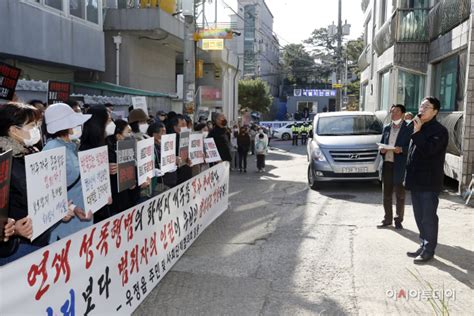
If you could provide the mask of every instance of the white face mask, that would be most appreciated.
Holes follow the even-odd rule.
[[[139,124],[139,130],[142,134],[146,134],[149,126],[147,123],[142,123],[144,124]]]
[[[392,120],[392,123],[396,125],[399,125],[402,121],[401,117],[400,119],[396,120]]]
[[[25,146],[29,147],[34,145],[38,143],[41,139],[41,135],[40,131],[38,127],[35,127],[29,131],[30,137],[29,139],[24,139],[23,141],[25,145]]]
[[[404,121],[408,124],[409,124],[413,121],[410,119],[409,119]]]
[[[82,135],[82,127],[80,126],[78,126],[72,129],[73,133],[74,134],[70,134],[70,139],[73,140],[79,140]]]
[[[115,123],[113,121],[109,123],[108,123],[106,127],[106,134],[107,136],[114,135],[116,127]]]
[[[203,131],[203,137],[206,138],[207,138],[209,132],[207,131]]]

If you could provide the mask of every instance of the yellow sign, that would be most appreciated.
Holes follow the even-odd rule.
[[[224,40],[222,39],[203,39],[202,42],[202,49],[205,50],[223,50],[224,48]]]
[[[196,74],[196,78],[203,78],[204,76],[204,60],[200,59],[199,58],[196,62],[196,68],[195,72]]]
[[[341,84],[333,83],[332,86],[333,89],[342,88],[343,86],[343,84]]]
[[[198,41],[202,39],[231,39],[233,38],[233,34],[231,29],[201,29],[194,33],[194,41]]]

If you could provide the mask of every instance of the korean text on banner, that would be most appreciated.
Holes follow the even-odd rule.
[[[60,102],[66,102],[70,99],[71,86],[68,82],[50,81],[52,80],[48,81],[47,103],[49,105]]]
[[[86,214],[90,211],[94,213],[108,203],[111,198],[111,190],[109,172],[109,166],[107,146],[104,146],[80,152],[78,154],[80,166],[81,180],[85,209]]]
[[[217,147],[213,138],[206,138],[204,139],[205,153],[205,161],[208,163],[218,162],[222,160],[218,151]]]
[[[0,268],[0,309],[3,315],[19,314],[26,315],[42,314],[47,315],[130,315],[148,295],[204,230],[228,208],[229,163],[220,163],[180,185],[132,208],[56,242],[16,261]]]
[[[21,71],[20,69],[1,62],[0,63],[0,99],[12,100],[14,96],[15,91],[17,84]]]
[[[189,159],[191,160],[191,164],[193,165],[197,165],[203,163],[204,163],[203,137],[203,133],[193,133],[190,135],[189,142]]]
[[[189,142],[190,134],[189,130],[180,133],[179,142],[179,157],[180,155],[182,165],[186,164],[186,160],[188,159],[189,151]]]
[[[49,228],[58,222],[66,215],[68,208],[67,191],[66,158],[65,147],[61,147],[25,156],[25,164],[27,191],[28,215],[32,219],[33,229],[32,239],[36,238]]]
[[[136,97],[132,97],[132,104],[134,109],[142,109],[148,116],[148,110],[147,106],[146,97],[142,96],[138,96]]]
[[[122,141],[117,141],[117,176],[118,192],[121,192],[132,187],[136,185],[136,173],[135,166],[136,148],[136,144],[135,140],[126,140]]]
[[[161,170],[162,174],[175,171],[177,167],[176,164],[176,134],[168,134],[166,135],[162,135],[161,140]]]
[[[0,240],[3,240],[4,236],[4,227],[8,220],[9,198],[10,184],[11,174],[12,152],[11,150],[7,151],[7,152],[0,154]]]
[[[149,138],[137,142],[137,165],[138,185],[140,185],[147,181],[148,178],[152,178],[154,174],[154,138]]]

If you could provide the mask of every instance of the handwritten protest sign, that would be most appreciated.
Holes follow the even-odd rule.
[[[61,147],[25,156],[25,162],[28,210],[28,216],[32,219],[33,227],[33,232],[32,239],[36,238],[66,215],[68,209],[66,167],[66,153],[64,147]]]
[[[161,140],[161,173],[164,174],[170,172],[176,171],[176,134],[168,134],[166,135],[162,135]]]
[[[203,133],[193,133],[190,135],[189,144],[189,158],[191,162],[192,165],[196,165],[200,164],[204,162],[203,138]]]
[[[204,138],[205,156],[205,160],[207,163],[218,162],[222,160],[218,151],[217,147],[213,138],[206,138],[205,140]]]
[[[182,165],[186,164],[186,160],[188,159],[189,153],[189,143],[190,131],[188,130],[180,133],[179,142],[179,155],[181,159],[181,163]]]
[[[49,105],[56,103],[62,102],[66,102],[70,98],[71,86],[68,82],[50,81],[52,80],[48,81],[47,103]]]
[[[142,96],[138,96],[136,97],[132,97],[132,104],[134,109],[142,109],[148,116],[148,110],[147,106],[146,97]]]
[[[118,192],[121,192],[132,187],[136,185],[135,159],[136,155],[136,144],[135,140],[126,140],[122,141],[117,141],[117,174]]]
[[[154,138],[148,138],[137,142],[137,167],[138,181],[138,185],[140,185],[147,181],[147,178],[152,178],[154,174]]]
[[[10,150],[0,155],[0,240],[3,240],[4,236],[4,227],[8,220],[9,198],[10,185],[11,173],[12,151]]]
[[[81,180],[84,202],[86,214],[90,211],[94,213],[108,203],[109,198],[111,198],[111,190],[109,174],[109,166],[107,146],[104,146],[80,152],[78,154],[80,166]]]
[[[1,291],[0,308],[2,315],[130,315],[147,297],[185,252],[207,227],[228,208],[229,171],[229,163],[220,163],[180,185],[123,212],[56,242],[16,261],[0,268],[0,283]]]
[[[0,63],[0,99],[12,100],[15,92],[16,87],[21,71],[20,69],[1,62]]]

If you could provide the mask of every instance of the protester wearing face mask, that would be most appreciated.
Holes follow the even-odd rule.
[[[83,151],[96,148],[101,147],[106,145],[106,137],[107,133],[106,130],[111,128],[106,126],[115,126],[108,111],[103,105],[97,105],[90,108],[87,113],[92,115],[90,119],[84,123],[80,140],[79,151]],[[108,205],[107,205],[94,213],[94,223],[96,223],[109,217],[110,217],[110,211]],[[109,205],[112,204],[112,196],[109,200]],[[112,169],[111,165],[109,169]]]
[[[413,113],[409,112],[406,112],[405,115],[405,122],[408,124],[410,124],[412,121],[414,117]]]
[[[162,136],[166,134],[166,130],[165,125],[161,122],[157,122],[150,125],[147,132],[148,136],[152,137],[154,138],[155,168],[155,176],[152,180],[152,188],[153,196],[163,192],[170,188],[165,184],[163,175],[161,172],[161,140]]]
[[[145,112],[141,109],[134,109],[129,113],[128,122],[132,130],[132,134],[134,138],[138,141],[148,138],[147,131],[149,126],[147,122],[148,122],[148,117]]]
[[[402,222],[404,217],[405,199],[405,189],[403,184],[404,180],[407,157],[410,140],[413,129],[412,125],[408,126],[403,119],[406,111],[404,106],[400,104],[396,104],[391,106],[390,113],[392,122],[384,127],[381,143],[392,147],[395,149],[381,149],[380,152],[384,160],[382,169],[383,189],[383,202],[385,214],[381,224],[377,226],[380,228],[391,226],[394,219],[396,229],[403,229]],[[396,212],[397,216],[393,219],[392,200],[393,192],[395,192],[396,200]]]
[[[222,161],[226,161],[230,162],[232,161],[232,157],[230,149],[230,138],[226,128],[228,122],[224,114],[218,113],[214,119],[214,127],[209,133],[208,137],[213,138],[219,153]]]
[[[77,149],[77,145],[72,138],[81,137],[73,130],[77,127],[81,127],[86,121],[90,119],[91,115],[85,115],[74,112],[72,108],[67,104],[63,103],[59,103],[49,106],[46,110],[44,116],[49,140],[43,150],[50,150],[56,148],[64,147],[66,152],[66,166],[67,192],[68,200],[72,205],[67,216],[51,231],[50,243],[66,237],[88,226],[92,225],[92,213],[86,214],[84,210],[83,193],[80,178],[79,163]]]
[[[8,207],[8,218],[15,220],[14,227],[14,235],[9,234],[9,240],[5,242],[0,243],[0,265],[4,265],[30,253],[44,246],[48,245],[50,233],[50,229],[31,242],[30,239],[33,233],[32,221],[28,216],[27,192],[25,164],[25,156],[29,154],[36,153],[37,149],[31,146],[37,143],[41,137],[39,129],[37,125],[41,115],[38,109],[26,104],[12,102],[6,104],[0,105],[0,152],[5,152],[12,149],[12,160],[9,204]]]
[[[238,168],[239,160],[238,149],[237,138],[239,134],[239,129],[237,125],[234,125],[232,129],[230,138],[231,140],[231,148],[232,162],[230,170],[232,171],[233,170]],[[242,169],[240,169],[240,172],[242,172]]]
[[[124,211],[137,204],[139,199],[139,190],[137,190],[136,186],[118,193],[117,151],[117,142],[120,141],[133,139],[131,131],[131,128],[126,121],[119,119],[114,122],[115,129],[112,135],[108,136],[106,140],[108,148],[108,153],[110,168],[110,174],[112,197],[112,203],[110,206],[111,217],[123,211]]]

